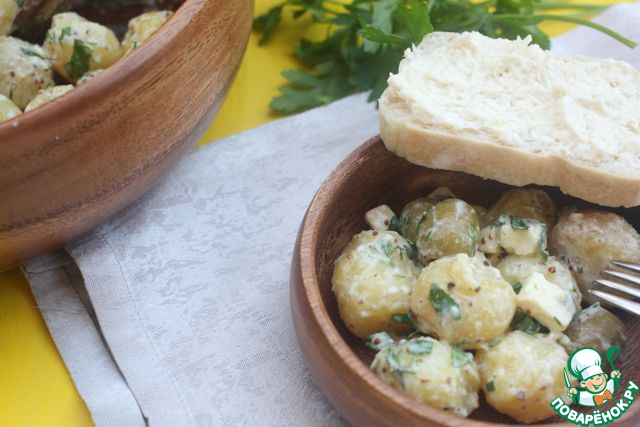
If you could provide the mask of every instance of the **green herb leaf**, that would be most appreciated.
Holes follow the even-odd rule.
[[[73,51],[70,60],[65,67],[67,73],[70,78],[75,79],[82,77],[89,69],[92,51],[90,47],[81,40],[77,39],[74,39]]]
[[[416,267],[420,269],[421,269],[425,266],[424,265],[420,259],[419,257],[417,248],[414,242],[407,240],[408,244],[404,246],[404,249],[407,254],[413,262]]]
[[[397,217],[393,216],[389,222],[388,229],[390,231],[394,231],[400,234],[401,226],[400,222]]]
[[[417,355],[430,354],[433,348],[433,342],[423,338],[418,338],[410,341],[407,347],[407,351],[411,354]]]
[[[392,323],[399,324],[411,324],[412,320],[409,314],[408,313],[405,313],[401,314],[393,314],[391,315],[391,319]]]
[[[462,367],[470,363],[473,358],[473,355],[462,350],[457,347],[451,347],[451,362],[453,366],[457,368]]]
[[[528,221],[519,217],[515,216],[511,216],[510,218],[511,228],[515,230],[528,230],[529,226]]]
[[[547,261],[549,257],[549,254],[546,249],[547,240],[547,234],[546,230],[547,230],[546,224],[542,224],[542,231],[539,237],[537,244],[537,249],[539,254],[543,261]]]
[[[528,334],[533,335],[539,333],[541,329],[541,324],[536,320],[534,318],[527,315],[520,309],[517,309],[513,319],[511,325],[514,330],[519,330]]]
[[[519,294],[523,287],[523,284],[519,281],[512,285],[513,289],[516,294]]]
[[[23,47],[20,48],[20,49],[23,54],[27,56],[37,57],[38,58],[43,60],[47,60],[48,59],[31,49]]]
[[[458,302],[450,295],[433,282],[429,294],[429,300],[431,304],[440,317],[445,318],[450,317],[456,320],[461,320],[461,311]]]
[[[395,344],[395,342],[389,334],[385,332],[381,332],[370,335],[368,340],[366,343],[367,346],[375,350],[381,350],[381,349]]]
[[[493,380],[489,380],[491,381],[487,382],[486,387],[487,392],[491,392],[495,391],[495,385]]]
[[[59,36],[58,41],[59,44],[62,45],[62,42],[66,37],[71,36],[72,32],[72,28],[68,26],[63,28],[62,29]]]

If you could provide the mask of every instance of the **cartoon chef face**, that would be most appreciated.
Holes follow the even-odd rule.
[[[580,386],[585,389],[594,394],[603,392],[607,386],[608,375],[604,374],[597,374],[590,377],[580,382]]]

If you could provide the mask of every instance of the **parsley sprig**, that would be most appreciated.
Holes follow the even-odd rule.
[[[260,44],[266,43],[280,24],[283,13],[290,11],[294,19],[310,18],[310,25],[324,25],[327,29],[327,36],[319,41],[301,40],[295,51],[296,56],[301,62],[304,68],[288,70],[282,74],[288,82],[280,88],[281,94],[272,100],[270,107],[277,112],[290,113],[326,104],[353,93],[371,90],[369,101],[377,100],[386,87],[389,73],[396,72],[404,50],[420,42],[425,35],[433,31],[448,31],[453,32],[476,31],[491,37],[502,37],[510,39],[531,35],[533,42],[545,49],[550,48],[550,38],[537,26],[544,21],[559,21],[588,26],[604,33],[633,48],[637,44],[610,29],[590,21],[583,16],[605,9],[599,6],[540,0],[361,0],[344,1],[332,0],[285,0],[254,20],[254,28],[262,34]]]

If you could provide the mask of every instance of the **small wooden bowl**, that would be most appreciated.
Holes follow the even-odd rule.
[[[95,78],[47,105],[0,124],[0,271],[26,259],[56,248],[106,219],[139,197],[183,155],[189,150],[210,124],[230,85],[242,58],[251,28],[254,0],[186,0],[165,25],[136,50]]]
[[[429,169],[411,164],[387,151],[378,136],[368,141],[348,156],[324,182],[312,202],[302,223],[294,251],[291,273],[291,301],[294,325],[308,366],[317,384],[337,410],[353,425],[380,426],[412,425],[473,427],[517,424],[514,420],[495,411],[481,398],[481,405],[468,420],[418,402],[384,383],[368,367],[374,355],[373,351],[365,347],[363,341],[350,333],[339,317],[336,300],[331,290],[331,279],[334,261],[352,237],[366,228],[362,217],[367,210],[384,203],[399,213],[406,202],[429,193],[436,187],[446,185],[459,197],[471,203],[489,207],[508,186],[462,173]],[[640,366],[637,355],[640,350],[640,319],[621,313],[627,328],[627,345],[622,354],[621,370],[624,384],[629,380],[640,381]],[[566,196],[554,189],[545,188],[560,207],[575,204],[587,206],[585,202]],[[640,413],[640,404],[636,402],[621,419],[620,425],[637,426]],[[637,228],[640,224],[640,210],[636,208],[621,211]],[[553,419],[543,425],[569,425]]]

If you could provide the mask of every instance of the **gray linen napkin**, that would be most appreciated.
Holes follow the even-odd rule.
[[[362,94],[293,117],[283,119],[205,146],[184,159],[153,191],[121,214],[66,248],[69,254],[57,253],[29,262],[25,267],[38,303],[54,339],[79,390],[98,426],[138,425],[146,422],[155,426],[206,425],[339,425],[344,423],[313,384],[304,364],[291,321],[288,292],[289,264],[297,229],[314,192],[328,173],[347,153],[378,131],[377,114]],[[554,49],[560,53],[580,53],[624,59],[640,67],[640,53],[611,41],[590,29],[580,28],[554,40]],[[640,40],[640,5],[617,5],[596,20],[624,31],[630,37]]]

